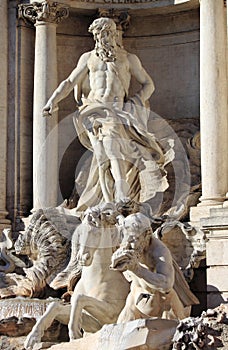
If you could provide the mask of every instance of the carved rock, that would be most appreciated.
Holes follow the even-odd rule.
[[[18,318],[14,316],[0,321],[0,335],[6,335],[12,337],[27,335],[29,333],[36,322],[36,318],[31,318],[25,317],[18,319]]]
[[[228,344],[227,340],[228,326],[228,308],[226,304],[222,304],[217,308],[213,310],[209,309],[200,316],[195,318],[191,317],[182,320],[178,326],[173,339],[173,345],[172,350],[186,349],[187,350],[196,350],[200,349],[209,350],[214,350],[219,348],[227,349]]]
[[[25,336],[30,332],[36,321],[35,318],[22,317],[24,318],[11,317],[5,320],[0,320],[0,350],[4,349],[11,350],[11,348],[2,347],[3,343],[8,344],[8,346],[12,345],[12,350],[19,349],[19,350],[23,349],[24,336]],[[61,324],[57,320],[46,330],[42,340],[43,344],[39,342],[39,349],[46,347],[47,348],[57,343],[61,340],[62,341],[68,341],[67,327]]]
[[[205,259],[206,255],[206,241],[203,236],[199,237],[197,233],[193,227],[187,223],[183,223],[177,220],[172,220],[171,218],[167,218],[167,220],[154,232],[155,236],[161,240],[169,249],[173,257],[182,271],[186,279],[189,283],[192,279],[194,274],[193,268],[198,268],[200,263],[202,259]]]
[[[106,325],[94,335],[90,335],[80,340],[76,340],[69,343],[62,343],[58,345],[54,345],[49,349],[54,350],[69,350],[73,349],[82,350],[88,349],[99,350],[105,350],[109,349],[115,350],[140,349],[161,350],[159,349],[168,350],[170,347],[172,338],[175,332],[178,322],[173,320],[164,320],[157,318],[153,319],[140,319],[123,324],[118,324]]]

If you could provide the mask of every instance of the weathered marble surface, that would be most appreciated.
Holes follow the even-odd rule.
[[[95,334],[91,335],[79,340],[75,340],[71,342],[62,342],[53,346],[50,342],[50,339],[54,342],[56,338],[50,338],[50,333],[54,335],[52,331],[56,332],[56,328],[50,328],[48,337],[43,338],[42,342],[35,345],[33,350],[48,349],[72,350],[76,348],[80,350],[91,349],[102,349],[106,350],[121,349],[121,344],[124,344],[124,349],[135,349],[139,350],[147,349],[160,350],[162,345],[166,350],[166,346],[170,349],[175,350],[180,346],[191,346],[191,349],[198,349],[200,343],[200,348],[204,350],[215,350],[219,349],[226,350],[228,345],[227,338],[228,331],[227,320],[228,312],[226,304],[221,304],[218,308],[208,310],[199,317],[195,318],[187,318],[179,323],[172,321],[166,321],[159,319],[152,319],[132,321],[126,324],[105,325],[100,331]],[[0,346],[7,345],[6,350],[21,350],[23,346],[24,337],[20,337],[15,333],[13,337],[0,336]],[[133,344],[139,344],[133,348]],[[143,343],[147,345],[138,345]],[[104,347],[101,346],[104,342]],[[158,327],[160,328],[160,333]]]
[[[54,349],[69,350],[73,349],[82,350],[88,349],[99,350],[118,350],[135,349],[140,350],[144,349],[157,350],[161,349],[168,350],[177,325],[177,321],[166,320],[156,319],[148,319],[131,321],[125,324],[109,325],[105,325],[100,331],[93,335],[89,335],[81,340],[76,340],[69,343],[62,343],[58,345],[54,345],[49,349],[56,350]]]
[[[203,312],[201,316],[195,318],[191,317],[187,318],[179,323],[176,330],[175,334],[173,338],[173,344],[172,348],[173,350],[182,348],[197,349],[214,350],[222,348],[223,350],[227,349],[227,333],[228,329],[227,325],[228,317],[228,309],[226,304],[221,304],[220,306],[214,309],[208,309],[207,311]]]

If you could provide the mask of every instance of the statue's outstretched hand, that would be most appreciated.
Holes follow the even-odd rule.
[[[44,107],[42,111],[43,118],[44,117],[48,117],[52,116],[53,113],[58,110],[58,106],[53,104],[54,103],[47,102],[47,103]]]

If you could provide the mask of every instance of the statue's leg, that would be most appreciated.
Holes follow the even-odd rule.
[[[114,179],[115,185],[115,200],[118,202],[122,200],[125,200],[128,196],[129,190],[129,186],[126,180],[126,167],[124,161],[121,159],[112,159],[110,160],[111,166],[111,172]]]
[[[99,180],[101,189],[104,199],[105,202],[109,202],[114,200],[113,199],[110,193],[110,191],[107,185],[106,170],[110,167],[110,163],[104,148],[103,144],[103,140],[99,140],[97,135],[96,137],[92,132],[88,132],[88,134],[93,150],[95,156],[98,164]]]
[[[129,185],[126,180],[126,163],[125,165],[126,160],[122,159],[127,156],[121,152],[124,152],[121,150],[120,143],[115,138],[116,135],[111,136],[113,137],[108,136],[104,137],[103,142],[103,146],[105,150],[105,152],[110,162],[110,167],[111,173],[113,177],[115,185],[115,201],[119,202],[120,201],[125,199],[128,197],[129,189]],[[122,140],[120,141],[125,142],[129,142],[126,140]],[[121,134],[118,136],[121,138]],[[130,157],[130,155],[126,155],[129,157]]]
[[[103,324],[102,324],[94,317],[83,311],[82,312],[82,327],[84,331],[90,333],[94,333],[101,329]]]
[[[28,335],[25,341],[24,345],[25,349],[32,349],[35,344],[40,342],[45,330],[47,330],[55,319],[59,320],[62,323],[67,324],[69,320],[70,312],[71,305],[65,305],[59,302],[54,302],[49,305],[47,309],[43,315],[37,322],[34,326],[32,330]]]
[[[177,294],[173,288],[168,295],[168,297],[170,301],[170,305],[174,315],[175,315],[176,318],[180,320],[186,318],[185,309]]]
[[[105,202],[109,202],[113,201],[113,198],[108,188],[107,183],[106,172],[109,167],[109,163],[105,162],[107,163],[100,164],[98,165],[99,177],[99,178],[101,189],[104,199]]]
[[[133,320],[137,319],[136,314],[135,299],[132,293],[130,292],[127,297],[126,302],[124,307],[119,315],[118,320],[117,318],[117,323],[124,323]]]
[[[116,304],[114,308],[110,303],[104,301],[100,301],[95,298],[87,296],[83,294],[77,294],[71,298],[71,304],[72,304],[70,317],[70,321],[68,326],[69,330],[69,334],[70,340],[81,338],[82,336],[81,330],[83,326],[82,319],[82,313],[83,309],[85,310],[96,319],[98,320],[101,325],[107,323],[111,323],[115,322],[117,318],[116,313]],[[88,325],[85,327],[88,328]]]

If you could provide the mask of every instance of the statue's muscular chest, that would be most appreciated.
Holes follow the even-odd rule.
[[[108,78],[109,79],[124,78],[128,76],[130,76],[129,68],[129,64],[126,55],[123,54],[118,56],[116,60],[113,62],[105,62],[100,59],[96,54],[92,54],[88,61],[87,65],[89,70],[89,75],[93,77],[103,77],[104,79]]]

